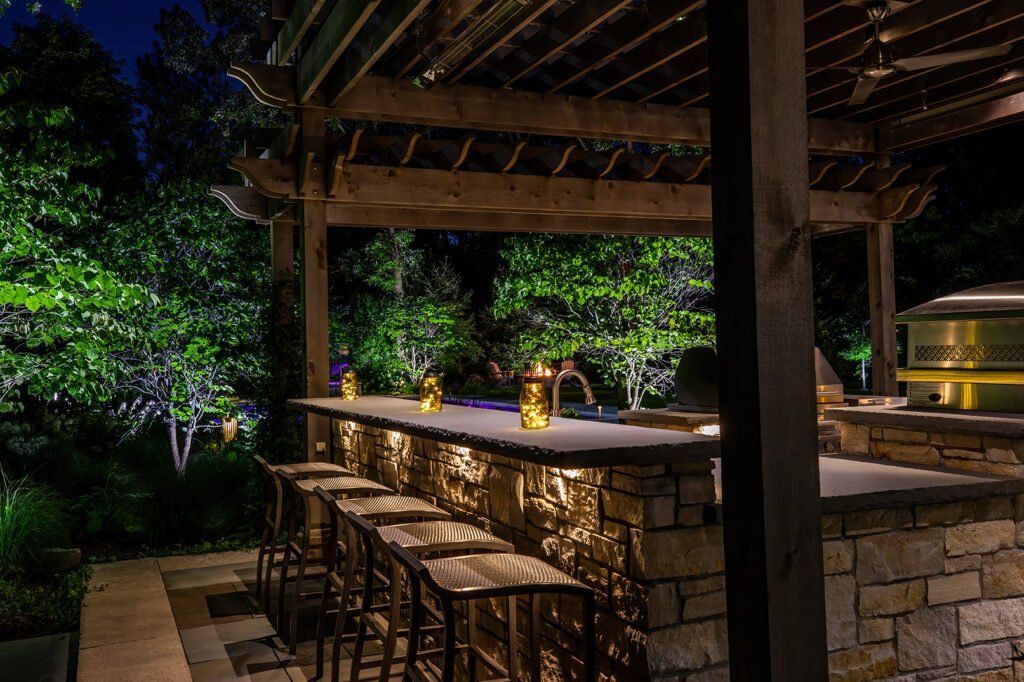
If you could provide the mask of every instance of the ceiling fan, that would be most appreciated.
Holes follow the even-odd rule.
[[[827,68],[845,70],[858,76],[857,82],[847,106],[864,104],[881,79],[896,73],[929,69],[969,61],[1004,56],[1010,52],[1012,45],[1005,45],[941,53],[922,56],[894,59],[889,46],[880,36],[883,23],[893,10],[901,9],[909,3],[896,0],[848,0],[845,4],[865,8],[872,23],[871,34],[858,66],[831,67]]]

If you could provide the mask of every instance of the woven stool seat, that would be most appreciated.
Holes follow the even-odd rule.
[[[572,587],[587,590],[586,585],[539,559],[529,556],[513,554],[486,554],[430,560],[424,562],[431,578],[440,588],[454,592],[467,592],[507,588]]]
[[[393,490],[384,485],[368,479],[354,476],[339,476],[326,478],[306,479],[294,481],[294,486],[300,494],[313,497],[315,489],[319,487],[332,494],[354,494],[358,493],[375,494],[392,493]]]
[[[511,544],[490,533],[470,524],[453,521],[430,521],[379,527],[377,531],[384,544],[394,542],[414,553],[447,551],[451,549],[458,549],[466,545],[482,546],[491,545],[496,551],[513,552]]]
[[[416,497],[397,495],[386,495],[375,497],[341,500],[336,503],[342,512],[351,512],[367,519],[383,520],[390,518],[406,518],[417,517],[439,519],[451,519],[451,514],[428,502]]]
[[[355,476],[354,472],[340,465],[327,462],[303,462],[298,463],[275,465],[270,465],[271,470],[295,477],[306,476]]]

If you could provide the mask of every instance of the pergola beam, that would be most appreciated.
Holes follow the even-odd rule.
[[[465,129],[638,142],[706,146],[710,145],[710,123],[708,110],[656,104],[638,104],[624,101],[551,95],[464,85],[440,86],[424,91],[405,79],[396,81],[385,77],[370,76],[360,79],[346,95],[323,112],[329,117]],[[812,153],[847,155],[875,153],[875,131],[872,126],[854,122],[810,119],[808,146]],[[228,74],[244,83],[259,101],[278,108],[295,108],[297,104],[292,69],[239,63],[233,65]]]
[[[331,228],[345,227],[384,228],[400,225],[415,229],[488,232],[529,233],[547,232],[597,235],[711,237],[711,225],[710,221],[615,217],[611,218],[575,215],[490,212],[428,209],[405,207],[357,206],[346,204],[328,203],[326,209],[327,226]],[[235,214],[258,223],[269,223],[273,218],[265,209],[266,198],[252,187],[232,186],[213,186],[210,193],[222,200]],[[834,225],[812,225],[812,236],[819,237],[865,229],[863,224]],[[263,210],[245,215],[239,214],[236,206],[264,206]]]
[[[325,199],[329,203],[381,207],[521,214],[590,216],[595,217],[709,221],[712,214],[711,186],[705,185],[621,181],[474,172],[453,173],[445,170],[382,167],[347,163],[343,168],[336,194]],[[906,203],[906,197],[918,189],[917,184],[880,193],[810,191],[811,223],[826,225],[878,223],[893,219]],[[293,162],[237,157],[229,165],[244,176],[264,195],[296,201],[309,198],[298,196],[296,188],[297,165]]]
[[[280,66],[287,65],[292,55],[298,48],[306,34],[312,26],[317,16],[325,3],[325,0],[297,0],[291,9],[288,18],[281,27],[276,40],[276,55],[275,62]]]

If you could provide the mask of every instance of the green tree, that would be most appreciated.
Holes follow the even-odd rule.
[[[365,384],[376,390],[394,390],[418,381],[426,371],[456,369],[461,363],[478,358],[480,354],[474,322],[469,310],[469,298],[462,286],[461,276],[446,259],[430,264],[423,251],[413,245],[413,231],[393,229],[380,232],[360,249],[347,254],[340,260],[347,265],[344,274],[350,282],[362,284],[363,290],[353,296],[347,306],[332,315],[332,348],[344,343],[351,348],[355,366]]]
[[[544,235],[524,235],[511,238],[503,254],[508,269],[499,275],[494,313],[500,318],[522,313],[530,322],[518,342],[538,359],[555,360],[581,354],[598,367],[604,376],[624,389],[628,407],[638,409],[645,395],[661,393],[670,386],[674,360],[684,348],[713,342],[713,315],[705,309],[712,290],[710,278],[712,254],[709,240],[676,238],[626,238]]]
[[[215,419],[235,412],[232,398],[258,381],[264,372],[261,328],[264,322],[267,269],[256,253],[268,245],[251,238],[251,227],[232,217],[219,204],[205,195],[205,188],[197,184],[181,183],[161,186],[138,197],[124,207],[123,222],[109,233],[109,251],[116,256],[120,268],[159,297],[159,303],[146,311],[144,321],[147,332],[144,342],[118,354],[124,379],[120,383],[128,398],[126,414],[134,431],[156,422],[165,429],[174,463],[179,472],[185,472],[198,433],[218,427]]]
[[[848,336],[848,344],[845,350],[840,353],[841,357],[846,360],[852,362],[859,363],[860,369],[860,376],[862,389],[866,391],[868,388],[867,371],[868,364],[872,357],[873,351],[870,338],[862,329]]]
[[[33,24],[15,24],[13,37],[9,48],[0,47],[0,65],[6,64],[21,71],[23,75],[19,88],[24,97],[50,108],[69,107],[75,117],[59,134],[76,144],[104,150],[111,158],[104,164],[86,169],[76,169],[75,176],[102,190],[108,200],[138,180],[141,171],[136,137],[133,125],[138,112],[133,88],[122,79],[122,63],[94,39],[92,33],[66,16],[59,19],[40,13]]]
[[[130,320],[153,302],[143,286],[130,284],[79,247],[68,245],[67,233],[95,220],[94,209],[99,192],[84,183],[70,179],[75,170],[101,163],[106,157],[73,144],[63,132],[74,123],[72,113],[65,108],[46,108],[20,98],[17,86],[22,76],[17,71],[0,72],[0,412],[18,408],[24,393],[47,399],[57,394],[86,403],[109,397],[117,369],[108,356],[136,342],[138,329]]]

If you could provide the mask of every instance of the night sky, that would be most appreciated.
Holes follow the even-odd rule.
[[[72,11],[60,0],[42,0],[43,11],[58,16],[68,12],[77,23],[84,25],[93,32],[99,42],[113,53],[116,58],[124,61],[124,74],[127,79],[134,81],[135,57],[149,49],[155,38],[153,27],[158,18],[160,10],[178,4],[191,11],[199,20],[204,21],[200,0],[94,0],[84,0],[82,9],[76,13]],[[0,19],[0,43],[6,44],[11,40],[13,23],[31,23],[35,20],[26,10],[27,0],[13,0],[11,8]]]

